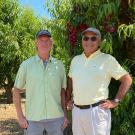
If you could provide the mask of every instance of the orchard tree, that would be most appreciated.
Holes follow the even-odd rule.
[[[1,89],[5,89],[6,93],[6,97],[7,103],[11,103],[12,101],[11,90],[13,86],[16,73],[18,69],[21,62],[29,57],[35,53],[34,41],[35,39],[35,33],[42,27],[42,23],[41,19],[36,17],[32,9],[28,8],[24,8],[20,7],[19,2],[20,1],[12,0],[1,0],[0,3],[0,87]]]

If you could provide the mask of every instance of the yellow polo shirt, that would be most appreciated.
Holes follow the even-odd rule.
[[[121,78],[123,75],[127,74],[126,70],[123,69],[114,57],[108,54],[103,53],[99,50],[96,51],[96,52],[91,55],[87,58],[84,53],[73,58],[72,62],[71,63],[69,74],[69,77],[72,78],[73,84],[73,99],[75,104],[80,105],[87,105],[95,103],[101,100],[109,98],[108,97],[108,88],[111,78],[113,78],[117,80]]]
[[[50,58],[47,65],[45,66],[42,60],[40,59],[38,55],[37,55],[28,59],[22,63],[17,74],[14,86],[15,87],[21,90],[25,88],[26,90],[26,118],[29,120],[37,121],[41,120],[48,119],[56,118],[64,116],[64,114],[61,105],[61,88],[65,88],[66,90],[66,75],[65,71],[64,66],[61,61],[58,60],[50,56]]]

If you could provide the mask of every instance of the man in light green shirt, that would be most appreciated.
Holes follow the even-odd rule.
[[[30,58],[26,60],[21,64],[17,74],[13,90],[13,100],[16,107],[17,114],[19,123],[21,127],[25,129],[25,134],[28,135],[43,135],[44,130],[48,131],[48,135],[63,135],[63,133],[62,129],[64,129],[67,125],[67,118],[65,100],[66,78],[66,76],[64,66],[61,61],[54,58],[50,55],[50,53],[52,46],[52,40],[50,32],[46,30],[42,30],[37,33],[36,37],[36,41],[37,55]],[[24,115],[22,111],[21,104],[21,100],[20,91],[24,89],[25,87],[26,91],[26,118]]]

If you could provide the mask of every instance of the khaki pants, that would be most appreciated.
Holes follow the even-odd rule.
[[[72,112],[72,119],[73,123],[72,127],[73,131],[73,135],[110,135],[111,123],[111,113],[109,109],[106,110],[99,107],[99,106],[88,108],[90,109],[81,109],[75,106],[74,105]]]

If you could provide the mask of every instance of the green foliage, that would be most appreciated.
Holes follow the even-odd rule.
[[[117,13],[119,12],[120,0],[114,0],[112,1],[108,1],[105,3],[101,2],[100,5],[99,9],[98,10],[99,18],[96,20],[100,20],[99,21],[106,16],[106,15],[111,13],[112,14],[116,15],[117,18]]]
[[[9,69],[7,65],[11,65],[8,63],[13,63],[12,58],[14,58],[14,55],[16,47],[15,45],[17,45],[16,38],[14,34],[14,27],[13,25],[16,21],[17,16],[17,12],[19,12],[19,11],[18,7],[17,9],[18,3],[14,1],[10,3],[8,0],[4,1],[1,1],[0,7],[1,6],[0,10],[1,14],[0,23],[0,40],[1,38],[0,47],[0,65],[0,77],[1,75],[0,82],[0,87],[3,87],[5,84],[6,76],[10,76],[10,79],[12,74],[11,75],[9,74],[13,72],[5,72],[10,70]]]
[[[18,14],[20,9],[19,8],[18,4],[18,0],[12,0],[12,2],[9,0],[1,0],[0,3],[0,19],[4,24],[8,24],[13,25],[15,20],[17,19],[19,14]]]
[[[49,9],[48,10],[52,17],[51,21],[50,21],[45,21],[48,23],[44,23],[48,25],[51,30],[52,28],[52,33],[57,33],[62,32],[61,36],[62,36],[63,41],[66,41],[66,44],[64,43],[66,47],[69,52],[68,52],[71,56],[81,53],[82,49],[80,44],[81,40],[81,36],[80,30],[77,35],[77,39],[76,48],[72,47],[69,42],[68,40],[68,36],[65,36],[66,35],[68,34],[68,30],[66,28],[68,22],[72,22],[71,23],[75,29],[76,28],[78,32],[77,24],[78,25],[79,23],[83,23],[89,26],[91,26],[99,28],[102,32],[102,34],[105,40],[102,42],[101,47],[102,50],[107,53],[113,53],[112,40],[112,35],[113,33],[110,34],[109,32],[106,33],[104,29],[103,24],[106,20],[107,16],[109,19],[109,15],[112,14],[114,16],[111,18],[111,22],[108,24],[110,27],[115,25],[114,22],[118,20],[118,15],[117,13],[119,10],[120,1],[118,0],[111,0],[113,1],[103,0],[100,1],[98,0],[93,1],[89,0],[66,0],[62,1],[62,0],[57,1],[51,0],[52,1],[47,0],[45,3],[45,7]],[[59,36],[58,34],[54,34],[55,37],[57,35],[58,37],[54,38],[55,39],[57,40],[57,45],[59,41],[59,40]],[[57,30],[59,31],[55,32],[53,32]],[[50,23],[50,22],[51,22],[51,26]],[[114,46],[116,45],[115,43]],[[69,49],[70,47],[70,51]]]
[[[100,48],[102,52],[108,53],[112,54],[113,53],[112,42],[112,36],[109,34],[107,34],[107,37],[106,35],[102,42],[100,46],[102,46]]]
[[[35,36],[36,32],[42,27],[42,23],[41,19],[37,18],[34,13],[32,9],[28,8],[24,8],[26,9],[21,8],[18,2],[19,1],[14,0],[10,1],[11,0],[1,0],[0,3],[0,88],[4,88],[8,95],[10,92],[10,98],[11,96],[11,90],[15,76],[21,62],[35,53],[35,48],[34,44]]]
[[[126,25],[127,24],[122,24],[119,26],[118,33],[120,38],[128,39],[127,38],[135,39],[135,22],[134,24]]]
[[[69,15],[68,16],[70,9],[70,5],[68,0],[64,1],[59,1],[59,4],[57,1],[53,0],[47,0],[45,3],[45,7],[49,9],[48,10],[50,13],[52,17],[51,21],[46,18],[43,20],[44,24],[48,30],[52,33],[53,41],[53,48],[52,55],[57,58],[63,61],[64,65],[65,64],[66,70],[68,73],[69,66],[70,60],[71,62],[71,57],[69,47],[68,40],[66,34],[67,36],[67,30],[65,28],[67,24],[66,24],[68,19]]]

